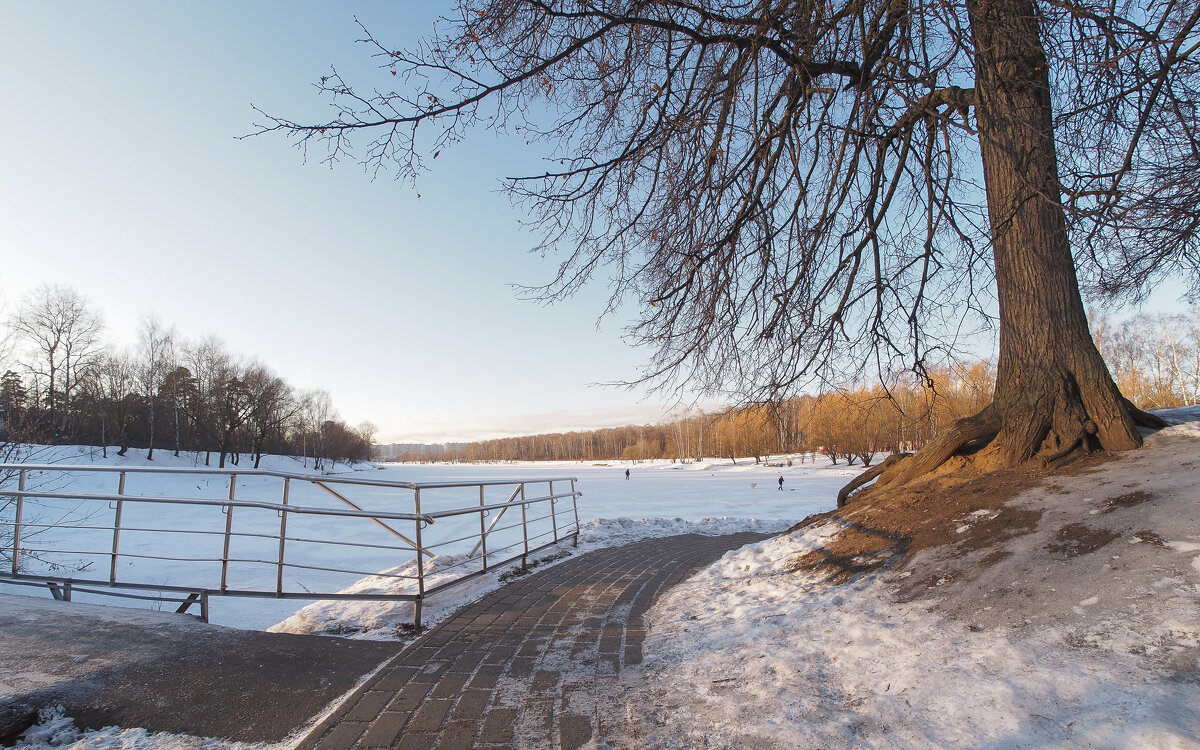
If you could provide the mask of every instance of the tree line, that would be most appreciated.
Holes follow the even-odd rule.
[[[263,362],[233,354],[219,338],[184,339],[154,316],[143,318],[134,347],[121,348],[104,341],[104,319],[78,291],[48,284],[30,293],[2,323],[0,330],[0,435],[5,443],[76,444],[114,446],[122,457],[131,449],[143,449],[152,461],[156,450],[204,452],[207,466],[215,455],[218,466],[238,465],[243,457],[252,457],[256,469],[265,452],[310,457],[319,470],[326,461],[368,459],[375,427],[369,423],[350,428],[338,416],[328,392],[320,389],[298,391]]]
[[[771,456],[826,456],[834,461],[870,465],[877,455],[919,450],[948,429],[955,420],[977,413],[991,400],[995,385],[994,362],[956,363],[929,371],[925,380],[895,383],[890,387],[858,387],[709,412],[688,412],[657,424],[493,439],[443,447],[439,452],[399,450],[385,457],[414,462],[539,460],[590,461],[670,459],[676,461],[694,461],[709,457],[766,459]],[[1093,334],[1122,392],[1143,410],[1200,403],[1200,309],[1189,307],[1177,314],[1137,315],[1115,324],[1104,313],[1093,313]]]
[[[1200,403],[1200,307],[1189,306],[1179,313],[1140,314],[1115,324],[1103,315],[1095,315],[1094,337],[1121,391],[1143,409],[1161,408]]]
[[[877,453],[913,450],[935,437],[953,421],[988,401],[994,386],[994,371],[987,362],[945,367],[932,372],[929,382],[903,386],[848,389],[817,395],[803,395],[773,403],[755,404],[709,412],[689,411],[657,424],[502,438],[445,446],[440,453],[397,452],[392,458],[401,461],[500,461],[517,460],[600,461],[668,459],[682,462],[697,461],[707,457],[724,457],[736,463],[739,458],[752,457],[758,462],[777,455],[799,455],[802,461],[819,453],[837,461],[870,463]]]

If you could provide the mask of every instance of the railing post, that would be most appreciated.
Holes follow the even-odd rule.
[[[483,484],[479,484],[479,497],[481,509],[480,512],[480,521],[481,537],[480,541],[481,547],[482,570],[486,573],[487,569],[486,529],[485,526],[485,517],[486,511],[482,509],[485,504],[485,489]]]
[[[278,559],[277,560],[277,598],[282,597],[283,587],[285,544],[287,521],[287,512],[286,508],[289,499],[290,479],[285,477],[283,481],[283,485],[282,504],[285,508],[280,512],[281,520],[280,525]]]
[[[12,575],[15,577],[18,573],[21,532],[21,528],[24,496],[19,493],[16,497],[15,516],[11,568]],[[20,470],[18,481],[18,492],[24,491],[26,484],[26,470]]]
[[[415,522],[416,559],[418,571],[418,597],[414,604],[414,627],[420,628],[421,611],[422,607],[424,592],[423,569],[422,523],[419,517]],[[418,517],[421,513],[420,490],[418,486],[414,491],[414,512]]]
[[[552,479],[549,483],[549,490],[551,510],[551,515],[553,535],[554,542],[557,543],[558,539],[555,498],[554,493],[553,483]]]
[[[221,590],[225,591],[227,587],[228,572],[232,527],[233,501],[235,498],[236,479],[237,473],[232,473],[229,480],[228,498],[231,502],[225,509],[226,516],[226,523],[222,561],[221,582]]]
[[[116,583],[117,571],[117,563],[119,548],[119,539],[123,505],[123,500],[117,500],[115,510],[112,547],[110,567],[110,583]],[[122,471],[119,476],[118,495],[124,495],[126,482],[127,472]]]
[[[527,506],[525,503],[525,484],[523,481],[520,486],[521,494],[521,506],[522,522],[524,542],[524,552],[522,556],[522,568],[527,567],[527,556],[529,552],[529,538],[527,524]]]
[[[580,531],[577,498],[578,496],[575,490],[575,479],[571,478],[571,483],[572,503],[574,511],[575,523],[574,547],[578,547],[578,539]]]

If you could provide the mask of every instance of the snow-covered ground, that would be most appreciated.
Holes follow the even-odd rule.
[[[919,597],[898,598],[898,588],[964,558],[952,549],[933,548],[896,567],[836,585],[791,563],[842,532],[837,521],[823,521],[792,534],[735,550],[665,594],[645,616],[650,628],[640,669],[623,671],[613,699],[611,727],[624,726],[625,737],[607,737],[614,747],[687,748],[852,748],[1025,747],[1200,748],[1200,421],[1200,410],[1175,413],[1184,423],[1150,436],[1147,446],[1080,475],[1063,475],[1010,501],[1008,506],[1041,514],[1033,531],[998,542],[992,561],[931,582]],[[654,534],[695,530],[684,519],[718,516],[797,518],[833,505],[833,493],[853,470],[805,465],[782,470],[788,492],[775,490],[776,468],[732,467],[726,462],[704,467],[642,466],[626,481],[623,466],[573,468],[585,493],[585,507],[602,509],[606,498],[625,511],[594,513],[621,518],[584,523],[583,548]],[[79,737],[79,747],[201,747],[188,738],[112,733]],[[1082,524],[1106,540],[1097,547],[1062,555],[1063,529]],[[360,623],[367,632],[372,613],[309,611],[313,622]],[[451,467],[456,472],[496,475],[510,467]],[[713,532],[733,530],[740,521],[707,521]],[[633,521],[631,516],[678,516],[681,520]],[[387,471],[442,471],[441,467],[389,467]],[[965,530],[982,519],[968,511],[960,522]]]
[[[639,724],[639,747],[1006,748],[1200,748],[1200,481],[1200,423],[1193,421],[1150,435],[1146,446],[1082,475],[1057,477],[1050,487],[1025,492],[1008,505],[1043,512],[1036,530],[1003,543],[1006,558],[966,573],[959,582],[931,586],[922,598],[900,603],[895,593],[901,581],[945,568],[947,550],[926,550],[902,568],[832,587],[811,571],[789,571],[789,560],[820,546],[842,529],[832,521],[732,552],[665,595],[650,611],[643,669],[626,677],[624,705],[653,706],[654,717]],[[1055,544],[1064,526],[1081,522],[1117,536],[1096,550],[1067,557]],[[1108,501],[1135,493],[1139,505],[1126,507]],[[1197,419],[1199,412],[1177,411],[1176,418]],[[980,520],[967,514],[964,526]]]
[[[366,464],[334,467],[343,476],[402,482],[462,482],[577,477],[582,549],[592,549],[650,536],[698,531],[709,534],[782,529],[807,516],[833,507],[836,491],[862,468],[832,465],[824,458],[788,466],[757,465],[753,459],[713,459],[697,463],[645,462],[560,462],[472,464]],[[119,557],[120,580],[214,589],[219,585],[222,534],[226,520],[219,507],[169,506],[125,503],[120,550],[130,553]],[[358,575],[289,568],[284,587],[296,591],[414,592],[413,578],[377,578],[366,574],[415,575],[411,554],[386,549],[399,543],[386,532],[364,520],[290,515],[288,519],[288,537],[332,539],[376,546],[348,547],[288,544],[289,562],[360,571]],[[393,635],[397,624],[412,621],[412,604],[344,603],[318,602],[280,628],[295,632],[330,631],[375,638]],[[264,563],[232,563],[229,568],[230,588],[272,591],[276,586],[278,516],[273,510],[238,509],[233,530],[263,535],[237,537],[230,556]],[[95,550],[93,555],[50,556],[47,563],[86,568],[77,578],[106,578],[113,534],[100,528],[86,533],[46,530],[26,545],[61,550]],[[290,618],[306,601],[291,599],[212,597],[210,621],[229,626],[263,630]],[[98,449],[38,448],[29,462],[121,467],[196,468],[198,458],[157,451],[153,462],[146,461],[144,451],[130,450],[125,457],[102,456]],[[228,495],[225,477],[128,474],[126,493],[221,500]],[[464,603],[497,586],[499,571],[429,598],[423,609],[423,624],[433,624]],[[87,525],[101,527],[111,523],[111,504],[45,501],[53,509],[26,508],[26,525],[40,512],[44,522],[95,515]],[[406,490],[338,486],[338,490],[365,509],[412,512],[412,494]],[[119,479],[114,473],[79,473],[66,479],[30,477],[61,491],[114,493]],[[465,556],[474,539],[444,547],[428,567],[428,588],[465,571]],[[256,479],[244,460],[236,489],[237,499],[280,503],[282,481]],[[478,515],[442,520],[425,529],[425,545],[478,533]],[[478,504],[477,490],[424,492],[423,511]],[[292,482],[289,501],[293,506],[342,507],[319,488]],[[312,467],[289,457],[265,456],[261,468],[292,473],[309,473]],[[120,604],[111,597],[77,592],[75,600],[103,604]],[[0,593],[30,594],[30,588],[0,583]],[[503,502],[512,486],[495,488],[487,502]],[[490,550],[512,541],[498,532],[489,538]],[[176,528],[172,535],[131,531],[138,528]],[[413,537],[410,526],[391,524]],[[193,558],[204,562],[183,562],[169,558]],[[149,602],[144,606],[167,607],[167,603]]]

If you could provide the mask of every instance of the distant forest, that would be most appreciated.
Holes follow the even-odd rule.
[[[325,461],[367,459],[376,428],[368,422],[353,428],[339,420],[328,392],[321,390],[297,391],[265,364],[230,353],[221,340],[210,337],[188,342],[152,316],[143,320],[135,347],[121,350],[105,342],[103,318],[82,295],[69,288],[45,285],[26,298],[0,325],[0,437],[7,446],[20,443],[97,445],[114,446],[119,456],[132,449],[145,450],[152,460],[156,451],[198,451],[221,467],[251,457],[256,468],[264,452],[311,457],[318,469]]]
[[[837,462],[869,464],[879,455],[919,449],[959,418],[975,414],[991,401],[995,374],[991,362],[957,363],[931,371],[927,380],[809,395],[706,413],[687,413],[658,424],[505,438],[441,446],[406,445],[375,452],[378,459],[414,462],[493,461],[528,460],[591,461],[668,459],[689,462],[707,457],[767,459],[770,455],[804,457],[821,454]],[[1138,315],[1116,325],[1103,315],[1093,313],[1093,334],[1121,390],[1143,410],[1200,403],[1200,310],[1191,306],[1183,314]]]

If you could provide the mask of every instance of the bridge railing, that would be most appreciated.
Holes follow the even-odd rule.
[[[567,539],[577,542],[579,525],[577,480],[573,477],[465,482],[399,482],[356,476],[326,476],[259,470],[89,466],[50,464],[0,464],[0,583],[47,587],[56,598],[70,599],[73,591],[178,604],[181,613],[196,605],[207,622],[210,596],[319,600],[413,601],[413,624],[420,627],[422,602],[428,597],[493,569],[520,560]],[[377,584],[364,590],[344,591],[353,582],[373,575]]]

